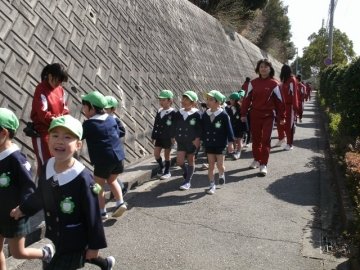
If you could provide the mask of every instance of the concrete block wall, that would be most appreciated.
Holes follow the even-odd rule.
[[[82,121],[86,119],[81,110],[81,100],[80,95],[97,89],[105,95],[113,95],[120,101],[116,112],[127,127],[127,134],[124,142],[127,154],[126,161],[133,164],[151,155],[153,147],[150,136],[155,113],[158,106],[156,96],[161,89],[171,89],[175,94],[175,107],[179,108],[181,94],[188,90],[194,90],[202,98],[204,92],[214,89],[227,93],[238,90],[247,76],[255,77],[254,66],[259,59],[267,57],[272,59],[277,76],[282,65],[240,35],[226,31],[219,22],[186,0],[62,0],[50,1],[26,0],[0,0],[0,107],[6,107],[14,111],[21,123],[16,140],[31,162],[36,166],[36,161],[30,138],[24,136],[22,130],[29,119],[33,94],[36,86],[39,82],[41,70],[48,63],[59,62],[66,66],[71,78],[64,86],[68,96],[68,102],[71,114]],[[85,144],[81,153],[82,162],[91,168]]]

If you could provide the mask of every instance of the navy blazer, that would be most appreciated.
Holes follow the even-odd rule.
[[[92,192],[92,188],[95,183],[91,172],[87,169],[80,162],[76,161],[73,167],[64,173],[57,175],[53,168],[55,159],[51,158],[42,168],[37,188],[33,194],[29,196],[27,200],[20,205],[20,210],[26,215],[33,215],[43,208],[44,210],[46,229],[45,236],[51,240],[54,244],[57,252],[71,252],[82,251],[86,249],[101,249],[107,246],[99,205],[98,195]],[[55,184],[54,179],[58,179],[58,185]],[[61,208],[64,203],[69,204]]]
[[[119,135],[118,126],[114,118],[106,113],[102,115],[96,115],[87,120],[83,124],[83,136],[82,140],[86,139],[91,164],[95,165],[112,165],[117,163],[125,158],[125,153],[121,143],[119,139]]]
[[[171,139],[171,133],[173,126],[176,112],[172,107],[168,110],[164,110],[160,108],[157,113],[155,118],[151,139]],[[163,114],[163,117],[160,116]]]
[[[180,109],[175,115],[174,125],[171,134],[171,138],[175,138],[176,141],[184,143],[193,141],[197,138],[201,138],[202,134],[201,123],[201,113],[198,109],[194,108],[188,112],[184,111],[184,109]],[[184,119],[184,115],[187,115],[186,119]]]
[[[212,123],[209,114],[210,110],[207,110],[203,115],[202,120],[203,134],[202,139],[205,147],[225,147],[230,142],[235,141],[233,130],[230,121],[229,117],[225,111],[221,109],[214,113],[216,115]]]

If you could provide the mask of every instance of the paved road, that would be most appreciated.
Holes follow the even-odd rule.
[[[320,254],[319,243],[319,234],[313,229],[321,229],[321,197],[329,194],[321,194],[321,190],[328,190],[320,185],[329,183],[320,179],[326,175],[323,149],[324,141],[320,127],[320,123],[315,104],[312,100],[306,104],[303,121],[296,129],[294,150],[287,152],[278,147],[272,147],[266,177],[259,176],[258,171],[248,169],[252,156],[251,150],[244,151],[239,161],[226,160],[226,184],[218,188],[213,196],[204,193],[208,186],[207,171],[200,169],[204,158],[199,158],[190,190],[181,192],[178,188],[182,182],[181,172],[176,166],[172,170],[173,177],[165,181],[152,179],[144,185],[131,191],[132,198],[128,200],[129,210],[118,220],[110,219],[104,223],[109,247],[101,251],[104,256],[113,255],[117,260],[115,269],[249,269],[303,270],[329,269],[329,258]],[[23,264],[19,269],[39,269],[39,262],[34,261]],[[276,132],[274,128],[272,145],[277,144]],[[96,269],[87,265],[84,269]]]

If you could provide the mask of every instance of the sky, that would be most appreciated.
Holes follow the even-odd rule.
[[[292,37],[292,41],[298,49],[299,58],[303,53],[303,48],[309,46],[309,42],[307,39],[313,32],[317,33],[320,29],[322,25],[322,21],[324,18],[324,27],[326,27],[329,12],[330,0],[282,0],[284,6],[288,6],[288,16],[290,20]],[[348,38],[353,42],[353,48],[356,55],[360,56],[360,33],[358,28],[360,23],[360,0],[337,0],[334,16],[334,27],[347,34]]]

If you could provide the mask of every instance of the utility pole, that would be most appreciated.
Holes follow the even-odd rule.
[[[332,55],[333,39],[333,29],[334,11],[335,7],[334,0],[331,0],[330,7],[330,14],[329,31],[329,36],[328,53],[328,58],[331,59],[332,59]]]
[[[298,48],[296,48],[296,66],[295,75],[298,75]]]

